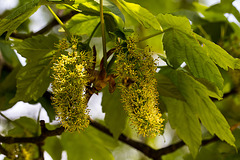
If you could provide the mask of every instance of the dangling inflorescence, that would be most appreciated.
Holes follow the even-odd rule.
[[[86,93],[86,87],[89,82],[90,76],[88,72],[92,66],[92,58],[90,52],[83,51],[79,51],[78,46],[78,38],[72,38],[70,44],[65,40],[61,40],[57,47],[59,48],[57,54],[61,54],[54,62],[52,68],[52,75],[53,79],[54,79],[52,83],[53,95],[52,99],[56,112],[58,118],[61,122],[61,124],[66,130],[71,131],[78,131],[82,130],[87,127],[88,127],[89,123],[89,111],[90,110],[86,109],[88,101],[88,97]]]
[[[127,113],[129,117],[131,122],[137,129],[138,134],[145,136],[153,136],[160,135],[163,131],[163,122],[164,120],[160,111],[157,106],[158,104],[158,93],[155,86],[157,82],[154,76],[156,71],[156,67],[154,64],[154,60],[150,54],[146,52],[138,50],[133,40],[131,39],[125,42],[117,47],[116,52],[117,56],[116,61],[116,75],[118,76],[119,88],[121,92],[121,99],[124,104],[124,108]]]

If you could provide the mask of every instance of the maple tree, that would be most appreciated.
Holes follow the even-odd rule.
[[[224,0],[209,7],[197,2],[149,0],[151,1],[119,0],[20,0],[19,6],[3,14],[0,18],[0,110],[4,111],[13,107],[17,102],[22,101],[32,104],[40,103],[47,113],[51,122],[57,120],[59,125],[47,124],[42,120],[34,120],[28,117],[22,117],[16,120],[11,120],[0,111],[1,116],[12,125],[0,134],[0,153],[5,155],[5,159],[43,159],[46,152],[55,160],[60,160],[64,151],[69,159],[92,159],[96,160],[123,159],[126,145],[139,151],[133,159],[173,159],[180,158],[188,160],[197,159],[239,159],[240,135],[239,125],[240,113],[239,93],[240,75],[239,47],[240,29],[237,23],[240,19],[240,14],[234,5],[234,0]],[[28,32],[28,18],[41,7],[45,7],[53,19],[44,27],[36,32]],[[87,104],[92,94],[103,94],[101,105],[105,116],[104,120],[92,119],[87,108]],[[158,147],[159,137],[170,130],[172,137],[167,147]],[[15,52],[26,58],[27,65],[22,66]],[[226,17],[226,13],[231,14],[236,18],[236,22],[232,22]]]

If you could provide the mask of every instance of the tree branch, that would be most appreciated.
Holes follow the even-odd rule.
[[[125,135],[121,134],[118,139],[120,141],[138,150],[148,157],[153,159],[156,160],[161,160],[162,156],[173,152],[184,146],[186,144],[182,141],[176,143],[164,148],[158,149],[157,150],[141,142],[136,141],[129,138]],[[57,128],[54,130],[48,130],[45,125],[45,121],[41,120],[40,122],[41,128],[41,135],[36,137],[21,137],[23,138],[6,137],[0,136],[0,142],[9,144],[16,143],[33,143],[38,145],[40,154],[39,158],[43,157],[42,145],[44,144],[44,140],[48,137],[60,135],[64,132],[64,128],[62,127]],[[113,137],[113,134],[103,125],[95,121],[91,120],[90,121],[90,125],[108,135],[112,137]],[[220,139],[216,136],[215,136],[210,139],[202,141],[202,146],[204,146],[208,144],[219,140]],[[5,155],[6,155],[7,157],[8,153],[0,144],[0,152]],[[240,124],[240,123],[239,123],[230,128],[232,131],[237,128]]]
[[[45,121],[41,120],[40,122],[41,128],[41,135],[36,137],[20,137],[22,138],[14,137],[7,136],[5,137],[0,135],[0,142],[8,144],[19,143],[27,143],[42,144],[47,137],[55,136],[60,135],[64,132],[64,128],[63,127],[57,128],[54,130],[48,130],[45,125]]]
[[[24,39],[29,38],[33,36],[36,36],[37,35],[46,33],[51,30],[54,26],[59,25],[59,24],[56,19],[53,19],[52,21],[43,28],[40,30],[34,33],[26,34],[17,33],[13,33],[12,32],[11,37],[20,39]],[[59,17],[62,21],[62,22],[66,22],[68,20],[73,16],[78,13],[80,12],[75,11],[71,11],[71,12],[63,16]]]

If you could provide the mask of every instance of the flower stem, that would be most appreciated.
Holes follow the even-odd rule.
[[[57,21],[65,31],[66,35],[67,35],[67,39],[70,40],[71,38],[71,34],[70,33],[63,23],[59,18],[50,7],[51,6],[47,5],[46,6],[51,13]]]

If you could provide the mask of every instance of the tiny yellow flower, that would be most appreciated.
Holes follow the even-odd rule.
[[[88,127],[89,123],[89,111],[90,110],[86,109],[88,100],[85,93],[87,84],[89,83],[90,76],[87,71],[92,67],[92,58],[90,52],[80,51],[76,51],[76,47],[78,42],[76,39],[72,39],[73,44],[69,44],[66,46],[71,46],[70,50],[60,46],[60,48],[64,48],[66,51],[62,51],[60,57],[53,63],[52,70],[52,75],[53,79],[54,79],[52,83],[53,95],[52,99],[56,112],[58,118],[61,122],[61,124],[66,130],[71,131],[80,131]],[[59,45],[61,45],[61,41]]]
[[[138,134],[145,136],[154,136],[162,134],[164,125],[163,124],[164,119],[163,119],[159,109],[158,108],[158,93],[155,86],[157,82],[155,78],[154,78],[156,67],[155,67],[153,58],[146,51],[142,51],[137,48],[133,40],[131,39],[126,41],[128,47],[124,48],[123,46],[118,46],[116,50],[117,57],[116,60],[116,72],[118,80],[119,85],[118,85],[121,92],[121,99],[124,104],[124,108],[128,115],[132,124],[136,127]]]

